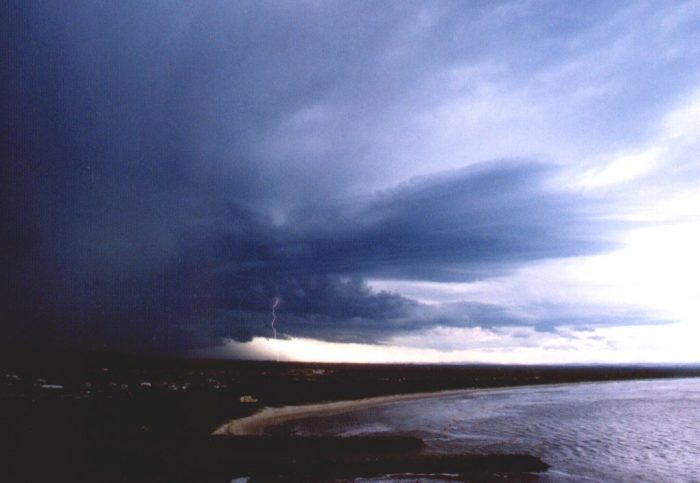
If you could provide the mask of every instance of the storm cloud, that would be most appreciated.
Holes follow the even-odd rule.
[[[29,312],[16,317],[38,317],[61,334],[73,334],[78,340],[98,338],[114,343],[179,345],[213,343],[222,336],[245,341],[256,335],[269,335],[270,306],[275,296],[281,298],[285,333],[335,340],[373,342],[397,332],[422,329],[434,325],[474,324],[494,325],[494,314],[503,322],[512,321],[502,309],[463,304],[458,311],[437,310],[395,293],[372,291],[364,281],[367,277],[435,281],[469,281],[504,273],[521,264],[538,259],[579,255],[605,249],[606,224],[595,218],[594,202],[546,191],[543,184],[548,169],[525,162],[493,163],[414,180],[382,192],[297,207],[282,221],[231,201],[208,204],[201,217],[164,211],[157,217],[149,204],[125,217],[117,203],[103,218],[92,218],[83,230],[62,229],[63,244],[57,252],[57,241],[39,227],[35,241],[22,247],[29,260],[43,259],[48,263],[16,263],[15,272],[5,274],[8,288],[15,287],[13,307],[24,306]],[[41,290],[46,298],[39,306],[32,290]],[[17,293],[17,279],[26,283],[22,293]],[[194,207],[201,209],[202,200],[193,199]],[[70,216],[62,223],[76,223]]]
[[[535,119],[546,118],[555,137],[578,133],[601,145],[607,143],[611,124],[625,131],[615,139],[634,139],[645,134],[646,125],[616,113],[661,84],[680,89],[693,83],[690,75],[640,81],[633,92],[606,94],[587,103],[578,123],[556,122],[557,114],[535,116],[531,96],[541,96],[543,109],[568,96],[565,88],[551,90],[546,72],[559,72],[565,85],[570,74],[559,69],[571,55],[583,60],[590,53],[570,40],[575,37],[603,47],[597,36],[602,6],[583,9],[572,4],[570,12],[526,11],[515,4],[455,6],[413,3],[358,4],[196,3],[10,2],[3,10],[3,82],[1,227],[2,259],[1,291],[4,343],[173,351],[268,335],[271,303],[279,297],[282,334],[338,341],[382,342],[390,336],[440,326],[532,325],[552,329],[571,318],[523,318],[502,306],[474,301],[436,306],[395,292],[372,289],[370,280],[472,282],[506,275],[532,262],[599,254],[613,249],[624,223],[608,215],[613,194],[558,188],[555,182],[573,174],[565,160],[589,147],[545,149],[550,141]],[[543,29],[554,16],[563,22],[538,33],[525,27],[534,18]],[[661,100],[635,111],[642,117],[662,110]],[[449,106],[465,117],[456,126],[444,112]],[[536,79],[542,84],[523,93],[516,89]],[[643,66],[630,57],[630,77]],[[572,111],[582,107],[573,100],[563,108]],[[478,99],[494,100],[493,108],[485,108]]]

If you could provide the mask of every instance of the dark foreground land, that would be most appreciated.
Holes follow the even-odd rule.
[[[4,462],[0,468],[0,481],[229,481],[236,476],[252,476],[254,481],[312,481],[403,472],[459,474],[482,480],[488,475],[520,474],[546,470],[546,464],[528,455],[473,456],[427,456],[420,453],[421,441],[410,437],[378,438],[331,438],[235,437],[211,436],[212,431],[227,420],[248,415],[265,406],[277,406],[452,389],[632,379],[700,376],[700,367],[648,367],[456,366],[368,365],[211,361],[95,355],[57,355],[38,358],[14,356],[0,360],[0,451]]]

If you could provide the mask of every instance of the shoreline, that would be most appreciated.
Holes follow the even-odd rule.
[[[260,411],[249,416],[230,420],[220,426],[211,433],[212,435],[241,436],[260,436],[265,434],[265,429],[289,421],[311,417],[337,415],[352,411],[372,408],[397,402],[463,394],[478,391],[478,387],[461,389],[379,396],[359,399],[307,404],[303,405],[276,407],[265,407]]]
[[[548,388],[566,385],[593,384],[600,384],[622,382],[626,380],[610,380],[606,381],[587,381],[516,385],[484,388],[467,388],[380,396],[349,400],[314,403],[299,405],[275,407],[264,407],[259,411],[251,415],[240,418],[231,419],[219,426],[210,434],[216,436],[263,436],[267,428],[294,420],[322,416],[332,416],[354,411],[367,409],[404,401],[408,401],[472,393],[480,393],[529,387]],[[636,381],[657,380],[653,378],[641,378]]]

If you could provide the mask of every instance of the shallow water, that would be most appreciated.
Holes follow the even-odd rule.
[[[398,402],[385,406],[338,415],[288,422],[279,429],[301,435],[334,435],[409,434],[421,437],[426,443],[425,452],[436,453],[478,452],[483,453],[529,453],[540,457],[553,467],[533,480],[544,482],[597,481],[604,482],[654,481],[700,481],[700,378],[572,384],[567,385],[497,389],[450,396]],[[421,481],[450,481],[447,477],[434,476]],[[399,477],[388,477],[380,481],[395,481]]]

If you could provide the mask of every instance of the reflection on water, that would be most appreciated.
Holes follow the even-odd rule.
[[[396,433],[417,435],[426,441],[425,452],[436,453],[477,452],[482,453],[524,452],[539,456],[553,467],[536,481],[548,482],[579,481],[700,481],[700,379],[673,379],[652,381],[633,381],[503,389],[475,392],[471,394],[398,402],[387,406],[359,411],[338,416],[316,418],[286,423],[283,429],[298,434],[349,435]],[[428,481],[443,480],[448,478],[435,478]]]

